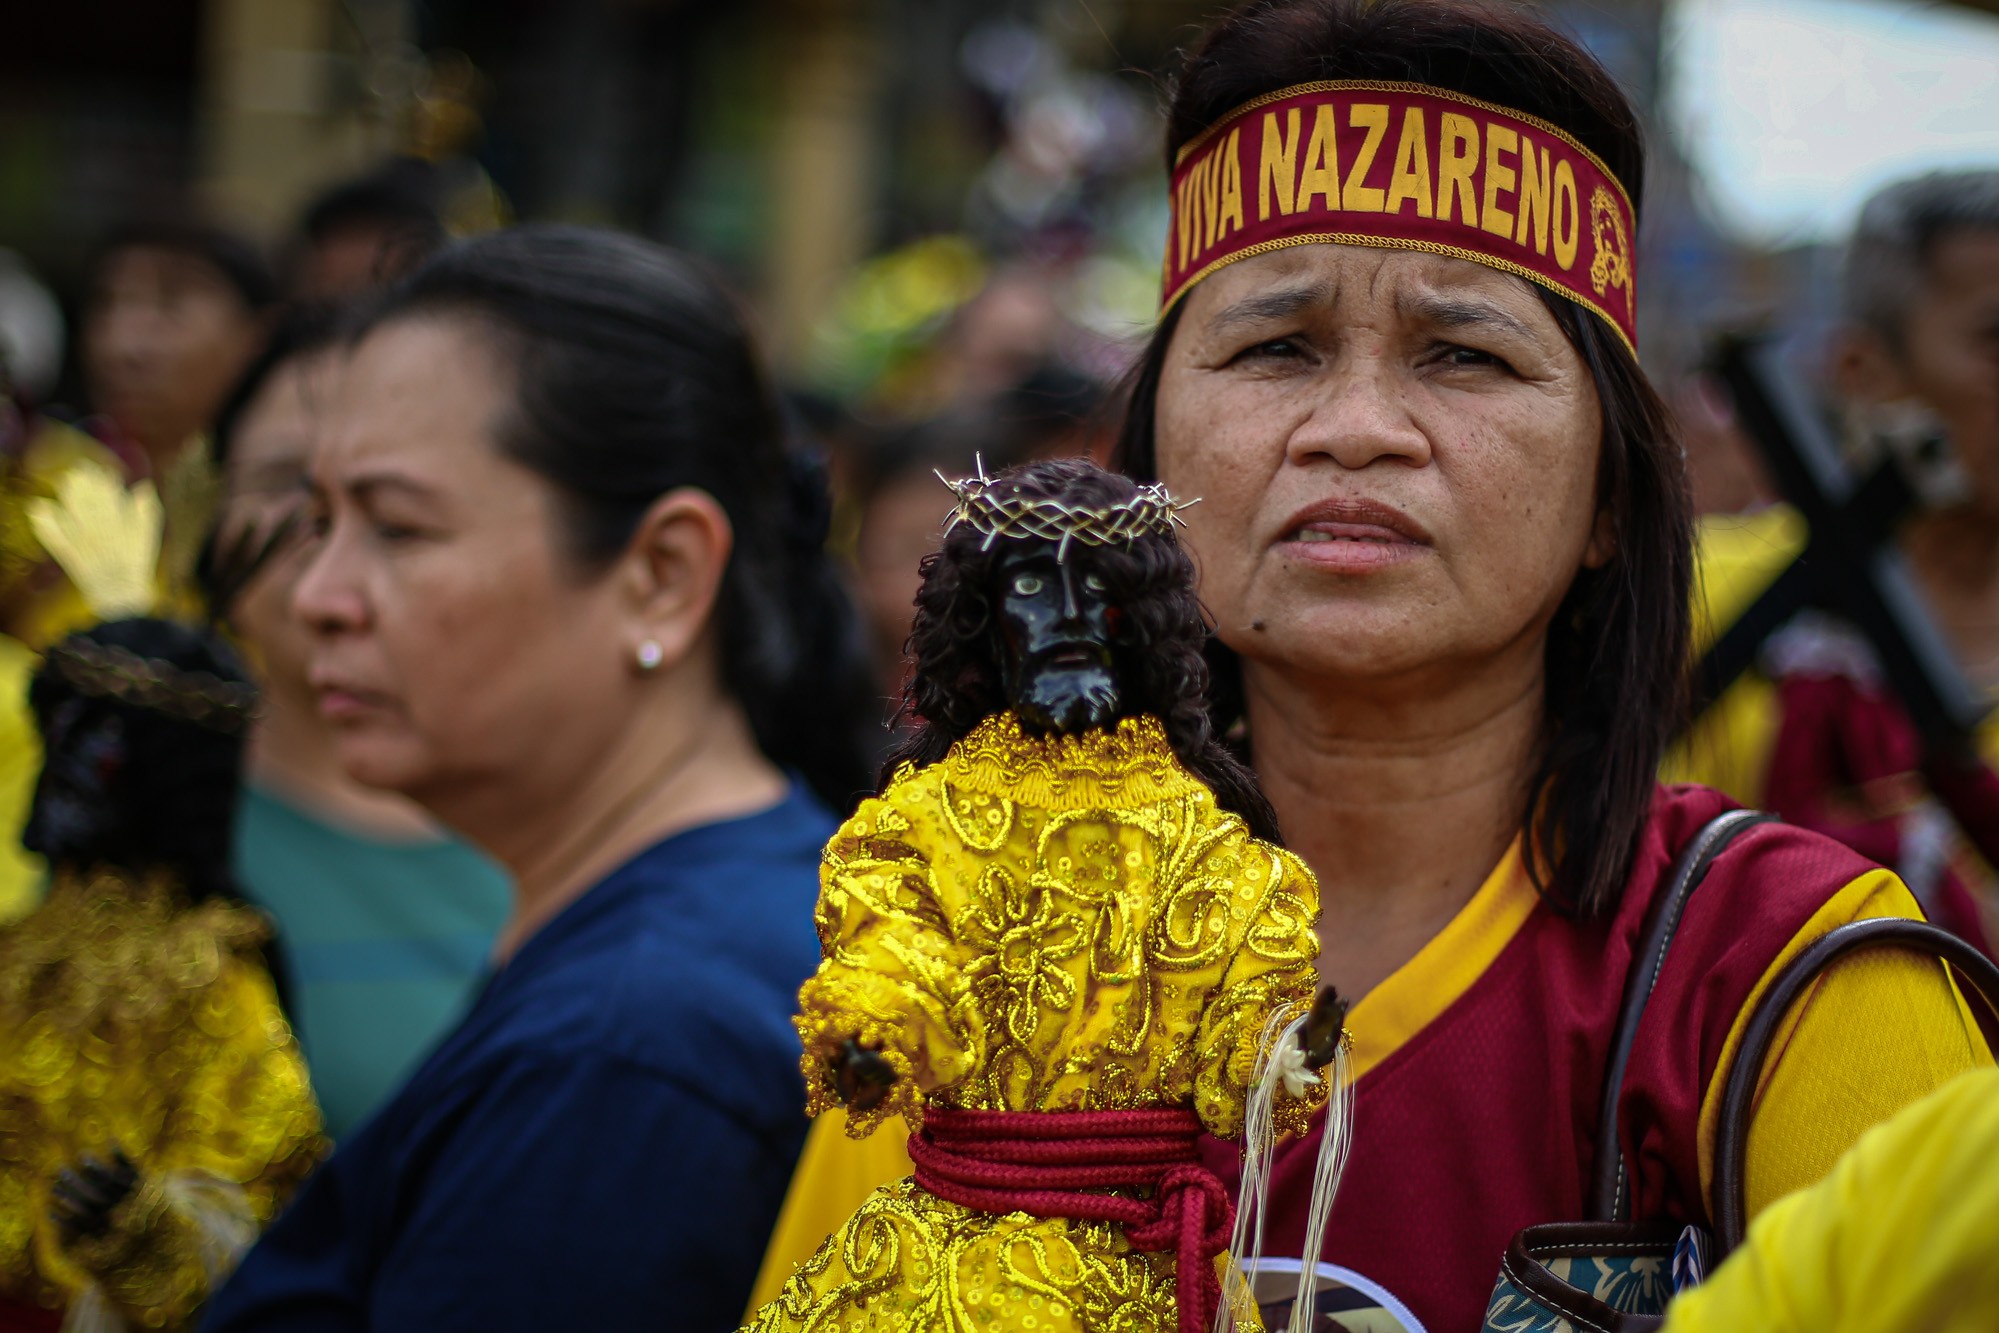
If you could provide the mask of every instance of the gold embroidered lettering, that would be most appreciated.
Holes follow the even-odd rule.
[[[1213,246],[1217,238],[1217,229],[1219,218],[1220,163],[1216,151],[1210,150],[1199,167],[1200,190],[1203,208],[1201,233],[1203,249]]]
[[[1349,211],[1380,212],[1384,209],[1385,193],[1381,188],[1365,186],[1364,182],[1385,136],[1390,111],[1386,104],[1358,103],[1349,108],[1349,124],[1355,128],[1365,128],[1366,135],[1342,192],[1342,206]]]
[[[1578,251],[1581,220],[1577,185],[1570,163],[1566,159],[1556,161],[1553,179],[1554,207],[1553,212],[1554,252],[1559,265],[1565,272],[1574,266]]]
[[[1270,218],[1273,193],[1279,211],[1287,216],[1294,211],[1294,186],[1301,125],[1300,109],[1294,106],[1288,109],[1288,135],[1280,131],[1275,111],[1266,112],[1264,119],[1259,172],[1259,221],[1266,221]]]
[[[1498,236],[1511,238],[1514,228],[1514,216],[1499,205],[1501,192],[1513,193],[1518,179],[1515,169],[1502,163],[1500,154],[1516,152],[1519,139],[1516,131],[1504,124],[1490,123],[1486,128],[1485,180],[1481,212],[1483,229]]]
[[[1519,208],[1515,234],[1516,243],[1526,246],[1531,231],[1536,254],[1547,255],[1548,246],[1551,179],[1549,149],[1540,147],[1537,167],[1534,145],[1525,135],[1520,135],[1520,157]]]
[[[1231,230],[1241,231],[1245,225],[1242,178],[1238,153],[1240,130],[1231,130],[1222,151],[1222,181],[1220,195],[1221,220],[1218,225],[1218,234],[1225,235]]]
[[[1315,108],[1314,124],[1298,184],[1296,206],[1299,211],[1307,210],[1315,194],[1324,196],[1327,210],[1338,210],[1340,206],[1338,145],[1335,134],[1334,111],[1330,104],[1322,104]]]
[[[1191,170],[1181,181],[1178,190],[1178,208],[1177,212],[1179,265],[1184,270],[1189,264],[1194,254],[1198,230],[1198,220],[1195,214],[1198,197],[1196,173]]]
[[[1447,112],[1442,115],[1437,210],[1440,220],[1451,221],[1454,202],[1458,207],[1461,217],[1466,226],[1478,226],[1476,197],[1472,179],[1476,171],[1479,153],[1479,134],[1477,124],[1465,115]]]
[[[1433,197],[1424,112],[1421,107],[1408,107],[1405,112],[1385,207],[1388,213],[1398,213],[1403,202],[1414,199],[1418,217],[1433,218]]]

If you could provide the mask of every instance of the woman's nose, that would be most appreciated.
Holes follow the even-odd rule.
[[[340,542],[325,537],[307,549],[302,567],[292,589],[291,610],[311,633],[330,635],[352,632],[365,626],[369,620],[367,599]]]
[[[1431,442],[1409,413],[1404,387],[1392,368],[1374,361],[1332,369],[1325,377],[1308,415],[1298,423],[1286,443],[1287,462],[1306,464],[1325,457],[1350,470],[1358,470],[1385,458],[1422,467],[1431,460]]]

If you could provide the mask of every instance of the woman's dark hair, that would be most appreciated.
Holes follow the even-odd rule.
[[[327,348],[340,340],[342,325],[338,307],[310,304],[288,307],[259,352],[235,382],[210,427],[210,457],[218,469],[227,465],[242,419],[257,400],[269,380],[292,361]]]
[[[735,536],[717,607],[722,680],[744,707],[759,745],[770,758],[799,772],[835,809],[848,809],[868,787],[871,684],[859,626],[825,548],[829,508],[822,469],[786,444],[782,413],[735,302],[693,262],[658,245],[601,228],[535,224],[489,234],[443,249],[387,294],[357,332],[414,315],[461,317],[494,334],[515,399],[497,434],[504,453],[547,480],[565,503],[567,546],[585,567],[605,566],[625,549],[643,515],[663,493],[686,486],[706,491],[728,515]]]
[[[278,285],[270,263],[253,243],[231,230],[194,218],[172,213],[127,222],[106,235],[96,247],[86,265],[90,286],[94,288],[112,256],[131,249],[162,250],[196,259],[225,281],[251,312],[266,310],[279,299]]]
[[[230,869],[231,841],[243,763],[244,737],[242,727],[217,729],[147,705],[77,689],[60,664],[65,649],[108,649],[133,655],[174,686],[221,684],[247,688],[250,680],[236,656],[215,635],[162,619],[136,618],[103,623],[63,639],[31,680],[28,697],[46,752],[22,842],[57,867],[113,866],[138,873],[162,869],[177,877],[193,899],[239,897]]]
[[[1071,543],[1064,558],[1101,577],[1121,611],[1114,648],[1125,712],[1158,716],[1180,761],[1212,790],[1220,806],[1241,816],[1256,836],[1275,842],[1278,836],[1275,817],[1250,772],[1219,742],[1207,706],[1208,672],[1201,655],[1207,625],[1193,587],[1193,564],[1170,533],[1102,547]],[[1001,670],[1005,648],[995,610],[999,595],[997,571],[1008,541],[991,542],[965,523],[949,532],[939,550],[924,558],[909,648],[914,663],[902,710],[917,726],[887,755],[878,778],[883,789],[903,764],[934,764],[985,718],[1009,708]],[[1058,498],[1077,507],[1098,507],[1130,500],[1137,491],[1132,481],[1077,458],[1027,464],[999,476],[1029,499]]]
[[[1550,628],[1546,651],[1546,692],[1537,768],[1522,795],[1522,825],[1532,833],[1528,865],[1544,895],[1582,916],[1599,915],[1618,901],[1651,806],[1658,764],[1683,715],[1692,571],[1692,518],[1680,453],[1666,408],[1622,342],[1603,322],[1566,298],[1535,286],[1592,375],[1603,413],[1597,498],[1615,533],[1616,554],[1604,568],[1579,572]],[[1644,161],[1638,117],[1608,74],[1573,40],[1519,9],[1473,0],[1251,0],[1220,21],[1188,55],[1173,91],[1166,148],[1169,166],[1178,148],[1253,97],[1296,84],[1322,80],[1407,81],[1437,86],[1542,118],[1564,129],[1599,156],[1640,203]],[[1163,318],[1129,380],[1128,411],[1115,454],[1116,465],[1140,480],[1155,478],[1156,395],[1181,306]],[[1220,726],[1232,725],[1242,712],[1240,661],[1218,641],[1210,645]]]

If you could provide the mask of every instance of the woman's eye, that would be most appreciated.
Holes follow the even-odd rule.
[[[390,522],[377,521],[371,525],[376,537],[384,542],[395,543],[411,540],[420,535],[416,529]]]
[[[1044,586],[1042,581],[1039,577],[1029,574],[1020,574],[1013,581],[1013,591],[1019,596],[1033,596],[1039,593]]]
[[[1093,573],[1085,576],[1083,580],[1083,585],[1086,590],[1095,593],[1102,593],[1106,591],[1106,585],[1100,576]]]
[[[1439,350],[1434,360],[1446,365],[1465,367],[1488,367],[1509,368],[1503,359],[1491,353],[1474,348],[1455,344],[1445,344]]]
[[[1279,338],[1252,345],[1239,354],[1239,359],[1295,359],[1303,355],[1303,349],[1298,342],[1289,338]]]

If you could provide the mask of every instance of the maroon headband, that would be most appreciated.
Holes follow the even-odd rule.
[[[1523,277],[1568,297],[1605,320],[1636,354],[1634,212],[1629,196],[1602,161],[1565,132],[1543,120],[1423,84],[1335,81],[1286,87],[1244,105],[1180,150],[1171,181],[1171,209],[1162,310],[1169,308],[1199,280],[1233,261],[1289,246],[1322,242],[1415,250],[1455,256]]]

